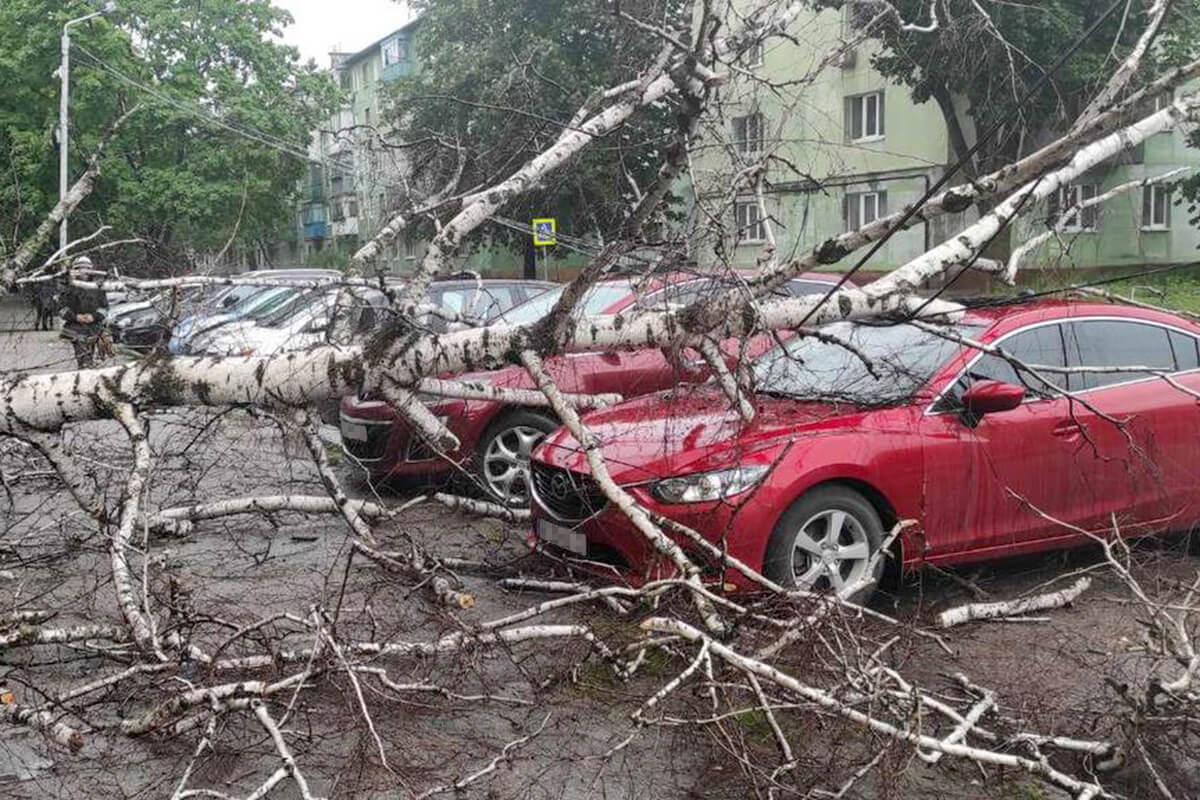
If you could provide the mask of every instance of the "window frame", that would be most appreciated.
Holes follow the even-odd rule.
[[[765,218],[762,214],[757,199],[749,200],[735,200],[734,206],[735,218],[735,234],[737,246],[762,244],[767,241],[766,237]],[[748,213],[743,224],[742,210],[753,208],[754,219],[750,221]],[[757,233],[757,236],[751,236],[752,231]]]
[[[761,37],[754,42],[754,44],[743,53],[743,68],[751,70],[757,69],[763,66],[765,58],[765,46]]]
[[[1169,231],[1171,227],[1171,208],[1172,194],[1171,188],[1160,183],[1144,185],[1142,193],[1142,206],[1141,231]],[[1156,205],[1155,199],[1161,195],[1162,201],[1163,218],[1161,222],[1155,221],[1154,216]],[[1147,222],[1147,209],[1149,209],[1151,219]]]
[[[745,158],[759,158],[764,151],[766,125],[765,118],[761,111],[754,111],[749,113],[735,117],[731,120],[733,131],[733,141],[735,152]],[[751,125],[756,122],[756,128],[753,132],[757,136],[752,136]],[[742,129],[739,135],[739,124]]]
[[[883,189],[868,189],[867,191],[855,192],[846,192],[843,213],[843,220],[846,232],[850,232],[861,229],[864,225],[869,224],[887,215],[887,191]],[[874,197],[874,214],[870,222],[864,222],[864,208],[867,197]],[[859,225],[851,226],[852,217],[851,209],[854,205]]]
[[[885,92],[883,88],[845,97],[845,117],[844,124],[846,141],[854,143],[861,143],[883,141],[886,136],[885,113],[886,106],[885,99]],[[875,99],[875,130],[868,132],[868,116],[867,101],[870,97]],[[862,126],[861,135],[855,137],[853,124],[854,118],[854,111],[856,104],[861,104],[861,120]]]
[[[409,61],[408,56],[407,39],[401,36],[396,36],[384,42],[381,48],[381,60],[384,69]]]
[[[1050,225],[1053,230],[1066,211],[1076,205],[1096,198],[1099,194],[1100,185],[1093,182],[1074,182],[1058,188],[1050,209]],[[1094,233],[1098,231],[1099,207],[1094,205],[1077,211],[1071,219],[1062,221],[1061,233]]]
[[[1120,372],[1108,373],[1099,372],[1095,373],[1067,373],[1069,391],[1074,394],[1130,384],[1145,380],[1162,380],[1158,375],[1133,372]],[[1175,353],[1174,343],[1171,336],[1172,329],[1150,321],[1131,318],[1117,320],[1086,318],[1069,322],[1070,326],[1110,322],[1139,325],[1155,328],[1164,338],[1167,352],[1173,362],[1171,370],[1164,370],[1169,376],[1181,373]],[[1078,335],[1071,332],[1071,338],[1068,338],[1068,331],[1064,329],[1064,340],[1067,345],[1067,367],[1074,367],[1088,366],[1081,363],[1071,363],[1083,359]],[[1112,377],[1112,381],[1094,386],[1075,388],[1071,387],[1072,383],[1084,381],[1090,377],[1102,380]],[[1097,366],[1149,366],[1151,362],[1142,362],[1135,364],[1100,365]],[[1071,346],[1075,347],[1074,353]]]
[[[1002,347],[1005,341],[1016,335],[1049,325],[1061,326],[1068,323],[1100,321],[1109,322],[1132,322],[1154,326],[1199,340],[1200,335],[1175,325],[1128,316],[1106,315],[1089,315],[1078,317],[1065,317],[1037,322],[1012,330],[987,343],[993,347]],[[955,372],[942,386],[925,409],[923,416],[961,413],[959,409],[938,408],[948,391],[962,379],[980,359],[991,354],[977,350],[972,357]],[[1101,386],[1071,391],[1071,395],[1080,395],[1098,391],[1104,391],[1146,381],[1162,381],[1161,377],[1152,375],[1145,377],[1140,377]],[[1022,404],[1036,402],[1063,399],[1060,395],[1052,397],[1027,396]],[[1193,369],[1173,371],[1171,375],[1182,375],[1200,371],[1198,367]],[[1066,341],[1064,336],[1064,357],[1069,360]],[[1067,379],[1071,373],[1062,373],[1062,378]]]

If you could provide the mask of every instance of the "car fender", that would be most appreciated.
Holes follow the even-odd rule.
[[[897,440],[892,447],[878,447],[879,436],[868,440],[861,437],[826,437],[784,457],[784,461],[768,480],[772,496],[777,499],[767,518],[772,532],[783,514],[802,496],[822,484],[842,483],[858,489],[880,510],[885,527],[899,520],[921,520],[923,513],[923,450],[915,439],[910,447]],[[903,538],[905,561],[921,552],[919,526],[905,530]],[[910,438],[898,433],[901,440]]]

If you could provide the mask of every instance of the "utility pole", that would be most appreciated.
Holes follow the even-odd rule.
[[[115,10],[117,4],[112,0],[108,0],[102,9],[87,15],[71,20],[64,24],[61,40],[61,57],[59,71],[61,87],[60,92],[59,136],[60,161],[59,170],[59,201],[63,200],[68,192],[69,118],[68,120],[69,87],[70,31],[71,27]],[[65,250],[69,242],[67,220],[65,216],[60,225],[60,249]]]

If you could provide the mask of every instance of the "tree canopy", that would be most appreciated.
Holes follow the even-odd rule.
[[[105,223],[121,236],[143,237],[151,264],[180,259],[183,247],[217,251],[231,238],[246,247],[277,238],[281,224],[289,218],[311,131],[336,105],[337,91],[328,75],[301,63],[297,51],[273,39],[291,17],[265,0],[208,0],[202,3],[180,3],[169,0],[123,0],[116,11],[72,29],[70,116],[71,175],[78,175],[100,136],[126,106],[140,105],[108,147],[98,188],[72,218],[72,234],[83,235]],[[51,10],[40,0],[6,0],[0,6],[0,27],[23,32],[0,52],[0,168],[7,174],[0,186],[0,251],[20,240],[57,199],[57,143],[59,39],[64,22],[94,10],[94,4],[73,2]]]
[[[409,146],[414,185],[429,188],[443,185],[455,174],[461,160],[464,170],[460,185],[469,186],[487,182],[515,168],[550,144],[581,105],[595,91],[636,79],[663,46],[662,39],[629,22],[614,21],[613,10],[605,4],[564,0],[423,0],[415,5],[423,15],[416,36],[417,70],[393,88],[395,138]],[[523,220],[548,214],[559,217],[559,231],[578,237],[609,240],[624,222],[634,190],[630,180],[642,187],[653,181],[665,142],[676,130],[671,108],[665,104],[622,127],[577,158],[571,169],[516,199],[505,214]],[[623,12],[656,26],[677,30],[688,25],[677,0],[643,0],[621,4]],[[527,233],[492,225],[486,235],[502,241],[519,242],[529,238]]]

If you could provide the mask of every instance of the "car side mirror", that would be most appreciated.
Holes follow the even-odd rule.
[[[964,420],[973,427],[984,415],[997,413],[1014,409],[1021,405],[1027,395],[1024,387],[996,380],[980,380],[972,384],[962,396]]]
[[[232,306],[236,303],[236,298],[232,297],[227,297],[222,300],[221,304],[223,308],[228,308]]]
[[[601,352],[599,356],[604,363],[615,365],[619,365],[621,362],[621,358],[619,353],[611,351]]]

